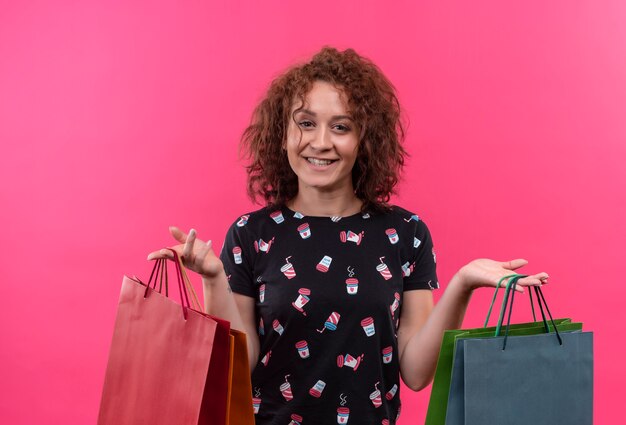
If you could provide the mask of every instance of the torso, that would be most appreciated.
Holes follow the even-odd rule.
[[[286,208],[276,212],[263,209],[243,217],[229,231],[222,257],[233,291],[255,297],[260,343],[260,358],[252,377],[258,411],[256,415],[257,424],[329,423],[380,424],[385,419],[394,424],[399,408],[399,369],[396,332],[400,314],[402,296],[408,281],[411,289],[437,287],[433,254],[428,251],[425,259],[420,250],[433,250],[426,227],[416,216],[396,206],[391,212],[384,214],[356,214],[343,218],[307,217]],[[241,264],[232,252],[236,245],[241,249]]]

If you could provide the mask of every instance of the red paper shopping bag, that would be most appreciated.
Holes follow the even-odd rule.
[[[165,270],[165,260],[158,260],[155,266],[156,278],[152,286],[144,284],[137,279],[124,277],[119,302],[101,402],[98,425],[125,425],[148,424],[153,425],[224,424],[226,420],[230,349],[229,338],[229,322],[212,317],[190,308],[179,265],[175,261],[182,306],[168,298],[167,274]]]

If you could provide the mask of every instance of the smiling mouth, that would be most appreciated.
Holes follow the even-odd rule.
[[[336,160],[327,160],[312,158],[306,158],[307,161],[312,164],[318,166],[326,166],[331,164],[332,163],[338,161]]]

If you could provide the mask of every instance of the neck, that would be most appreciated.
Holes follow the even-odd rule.
[[[363,202],[359,199],[351,192],[348,194],[345,193],[309,191],[305,190],[299,190],[298,194],[294,198],[287,202],[287,207],[293,210],[309,216],[331,217],[336,216],[344,217],[360,213]]]

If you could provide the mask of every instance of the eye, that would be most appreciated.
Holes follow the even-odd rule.
[[[334,126],[335,129],[341,132],[348,132],[351,130],[349,126],[342,124],[338,124]]]
[[[299,122],[298,121],[298,125],[303,128],[310,128],[314,126],[313,122],[312,122],[308,120],[304,120]]]

